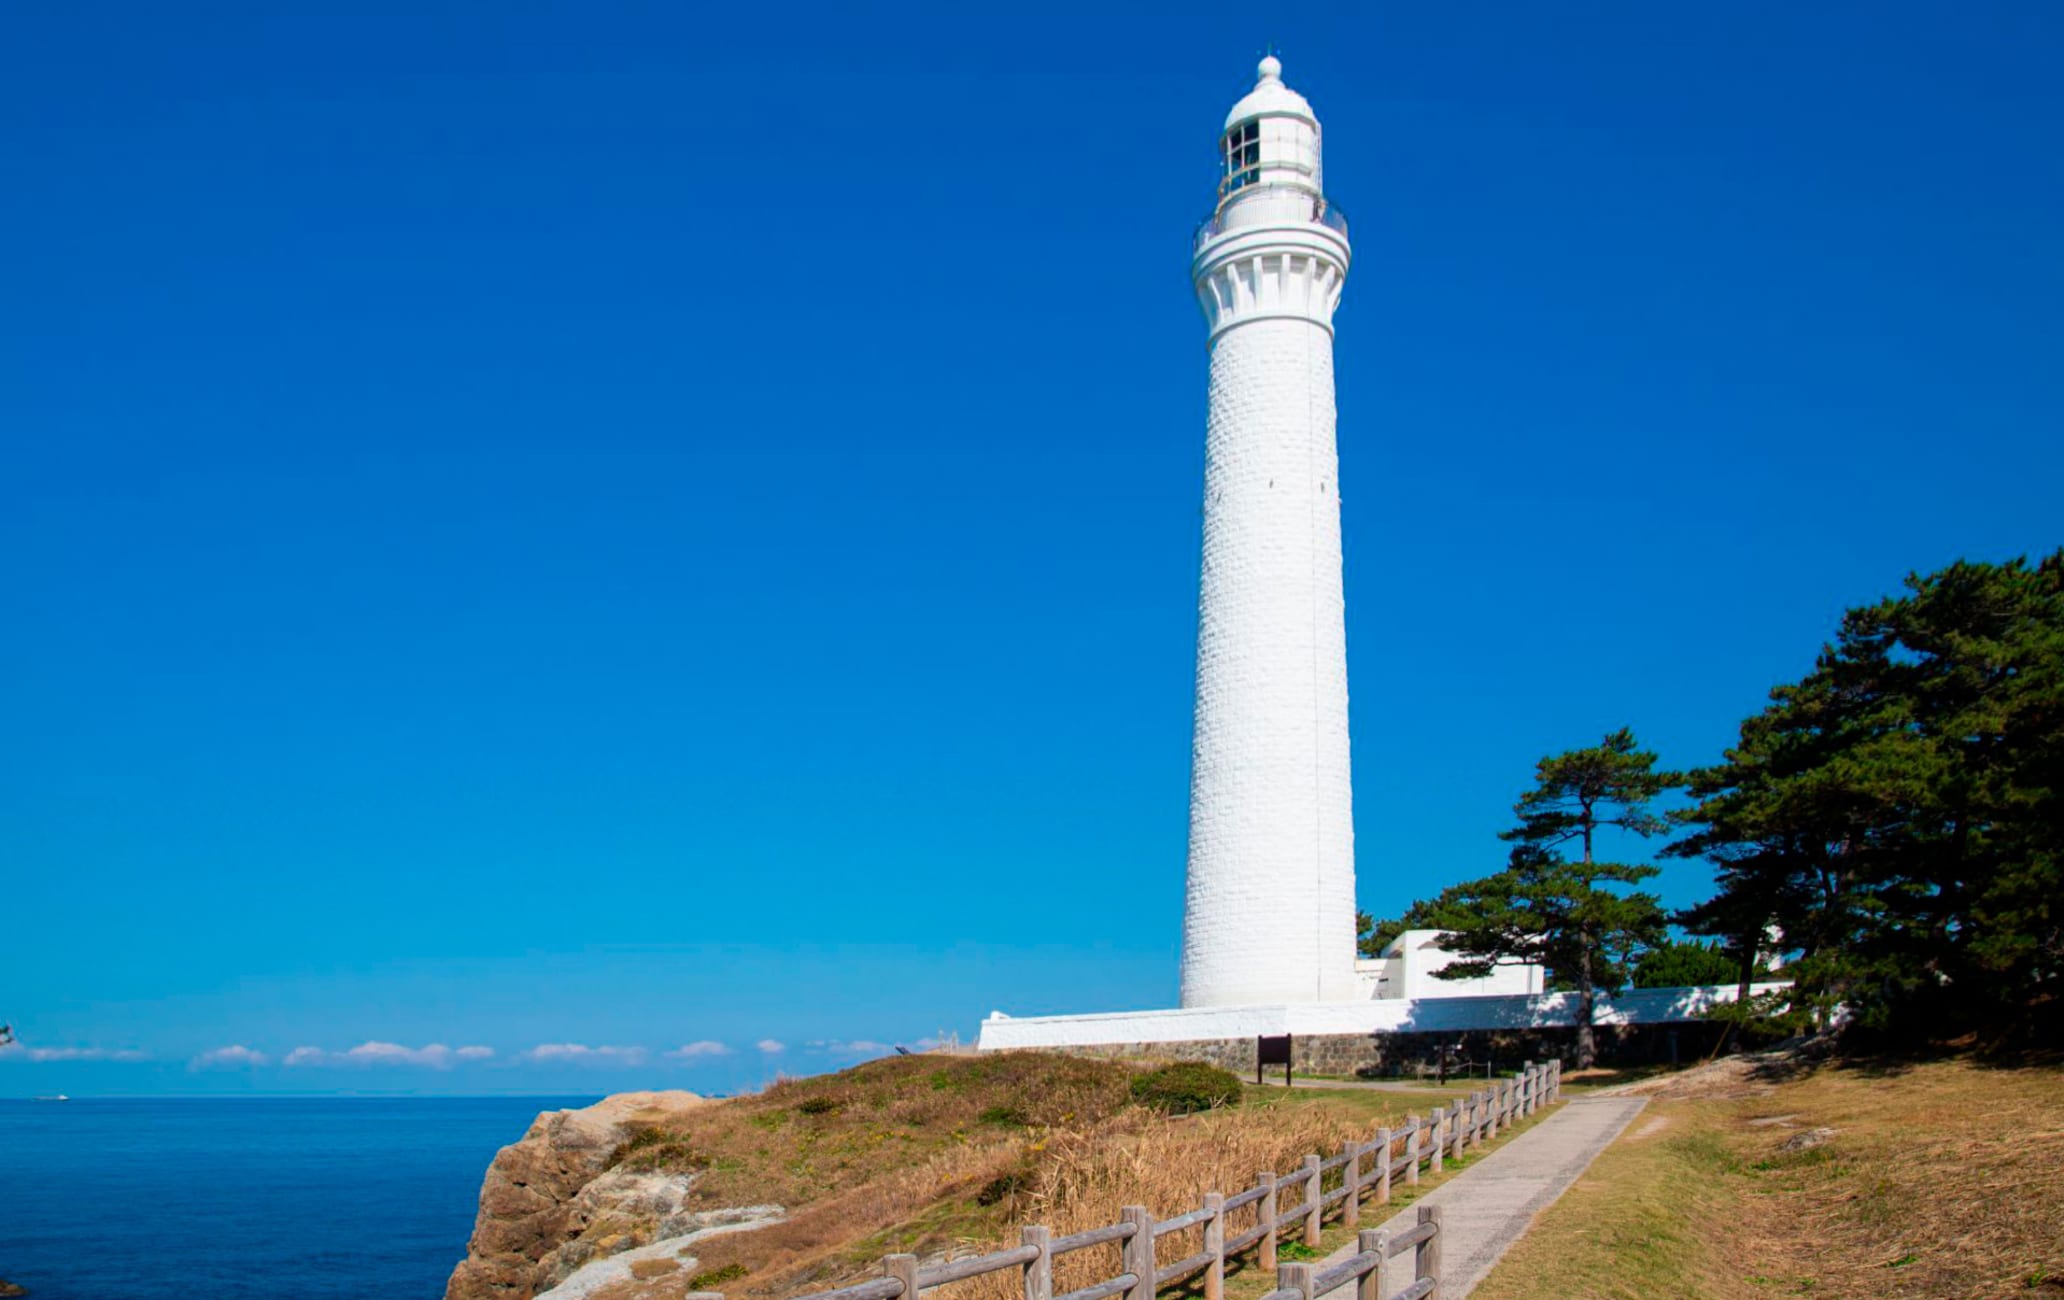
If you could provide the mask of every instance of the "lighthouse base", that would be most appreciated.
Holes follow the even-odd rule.
[[[1488,1053],[1510,1062],[1556,1055],[1563,1040],[1573,1035],[1577,1019],[1577,997],[1569,992],[1524,995],[1398,999],[1018,1017],[995,1012],[980,1026],[979,1051],[1038,1049],[1101,1057],[1201,1060],[1244,1074],[1254,1070],[1258,1038],[1291,1036],[1294,1069],[1301,1072],[1343,1075],[1395,1072],[1434,1055],[1437,1044],[1470,1043],[1469,1060]],[[1657,1037],[1650,1029],[1701,1020],[1714,1005],[1735,1000],[1736,987],[1730,985],[1634,990],[1612,999],[1598,998],[1593,1017],[1602,1042],[1634,1045]],[[1783,982],[1753,985],[1757,995],[1787,987]]]

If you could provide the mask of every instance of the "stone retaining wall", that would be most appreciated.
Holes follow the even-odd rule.
[[[1441,1048],[1455,1049],[1449,1060],[1465,1060],[1479,1072],[1487,1066],[1499,1074],[1517,1071],[1526,1061],[1574,1060],[1575,1028],[1547,1027],[1538,1029],[1452,1032],[1409,1032],[1368,1035],[1292,1035],[1293,1071],[1349,1077],[1414,1077],[1435,1072]],[[1712,1051],[1725,1027],[1712,1021],[1661,1025],[1608,1025],[1595,1027],[1600,1065],[1623,1065],[1670,1062],[1673,1048],[1679,1061],[1696,1060]],[[1042,1049],[1095,1058],[1130,1060],[1194,1060],[1212,1064],[1249,1078],[1255,1074],[1257,1049],[1255,1038],[1069,1046]]]

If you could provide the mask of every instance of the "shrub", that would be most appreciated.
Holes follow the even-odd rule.
[[[975,1193],[975,1204],[986,1207],[997,1205],[1014,1199],[1029,1189],[1032,1179],[1023,1169],[1013,1169],[993,1178]]]
[[[1131,1080],[1130,1089],[1133,1099],[1141,1105],[1172,1115],[1188,1114],[1238,1104],[1242,1091],[1240,1081],[1228,1071],[1199,1062],[1185,1062],[1145,1071]]]
[[[831,1098],[823,1096],[808,1097],[795,1107],[802,1114],[815,1116],[833,1113],[840,1109],[839,1103]]]
[[[1002,1127],[1025,1127],[1029,1121],[1024,1111],[1017,1106],[1000,1104],[987,1107],[977,1117],[979,1123]]]
[[[693,1291],[707,1290],[745,1276],[749,1271],[745,1265],[734,1262],[714,1269],[695,1274],[689,1281],[689,1289]]]
[[[642,1128],[635,1131],[613,1151],[607,1163],[608,1168],[622,1167],[633,1171],[648,1172],[655,1171],[678,1172],[701,1168],[707,1163],[691,1147],[685,1135],[658,1128]]]

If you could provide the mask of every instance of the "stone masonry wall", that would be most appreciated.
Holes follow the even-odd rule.
[[[1543,1029],[1366,1035],[1302,1035],[1291,1038],[1294,1072],[1351,1077],[1414,1077],[1435,1072],[1442,1047],[1450,1048],[1450,1063],[1466,1062],[1480,1073],[1486,1066],[1499,1073],[1516,1072],[1525,1061],[1574,1060],[1576,1031],[1570,1026]],[[1692,1060],[1711,1052],[1726,1027],[1713,1022],[1601,1026],[1595,1029],[1601,1065],[1631,1065],[1671,1061],[1672,1043],[1678,1060]],[[1254,1038],[1139,1044],[1115,1044],[1044,1049],[1093,1058],[1143,1061],[1192,1060],[1213,1064],[1250,1079],[1255,1073],[1257,1044]]]

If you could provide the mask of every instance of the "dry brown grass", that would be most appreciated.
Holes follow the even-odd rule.
[[[1532,1230],[1475,1293],[1478,1300],[1626,1300],[1663,1295],[1709,1300],[1795,1295],[1930,1300],[1972,1300],[2064,1296],[2064,1073],[2055,1068],[1989,1069],[1963,1060],[1904,1067],[1825,1067],[1792,1077],[1757,1072],[1745,1063],[1656,1086],[1650,1110]],[[1787,1142],[1818,1127],[1835,1130],[1821,1145],[1787,1151]]]
[[[1755,1102],[1734,1105],[1736,1121],[1796,1113],[1788,1124],[1763,1126],[1736,1142],[1756,1178],[1762,1205],[1741,1235],[1741,1246],[1772,1261],[1768,1276],[1779,1286],[1791,1279],[1832,1296],[1918,1297],[2064,1295],[2064,1073],[2055,1069],[1997,1070],[1943,1061],[1896,1071],[1825,1069]],[[1796,1153],[1782,1150],[1788,1135],[1817,1126],[1833,1127],[1837,1135],[1824,1145]]]
[[[833,1075],[779,1082],[763,1092],[688,1113],[673,1133],[701,1171],[691,1199],[698,1208],[774,1202],[791,1211],[783,1223],[751,1233],[711,1239],[699,1253],[701,1269],[743,1264],[752,1275],[729,1290],[757,1293],[788,1288],[851,1271],[857,1242],[883,1242],[877,1253],[990,1236],[1004,1225],[1008,1207],[984,1190],[1016,1168],[1034,1135],[1104,1122],[1127,1109],[1130,1070],[1119,1064],[1060,1056],[1005,1054],[972,1058],[937,1055],[886,1058]]]
[[[1132,1065],[1036,1053],[890,1058],[832,1076],[780,1083],[762,1093],[694,1111],[638,1153],[664,1151],[703,1170],[693,1195],[701,1207],[776,1202],[791,1210],[785,1222],[752,1232],[708,1239],[697,1246],[699,1272],[742,1264],[750,1273],[723,1288],[733,1295],[770,1296],[829,1286],[873,1270],[887,1252],[976,1252],[1016,1243],[1021,1223],[1046,1223],[1057,1235],[1118,1221],[1122,1207],[1139,1203],[1163,1218],[1197,1206],[1206,1190],[1240,1191],[1265,1170],[1287,1174],[1310,1152],[1334,1153],[1347,1138],[1365,1139],[1378,1125],[1442,1103],[1452,1093],[1252,1090],[1241,1108],[1170,1119],[1127,1104]],[[1057,1291],[1117,1273],[1117,1249],[1096,1248],[1059,1260]],[[997,1300],[1016,1292],[1014,1275],[955,1286],[953,1300]],[[1197,1250],[1199,1231],[1163,1239],[1164,1260]],[[1250,1210],[1230,1222],[1229,1232],[1252,1225]]]

